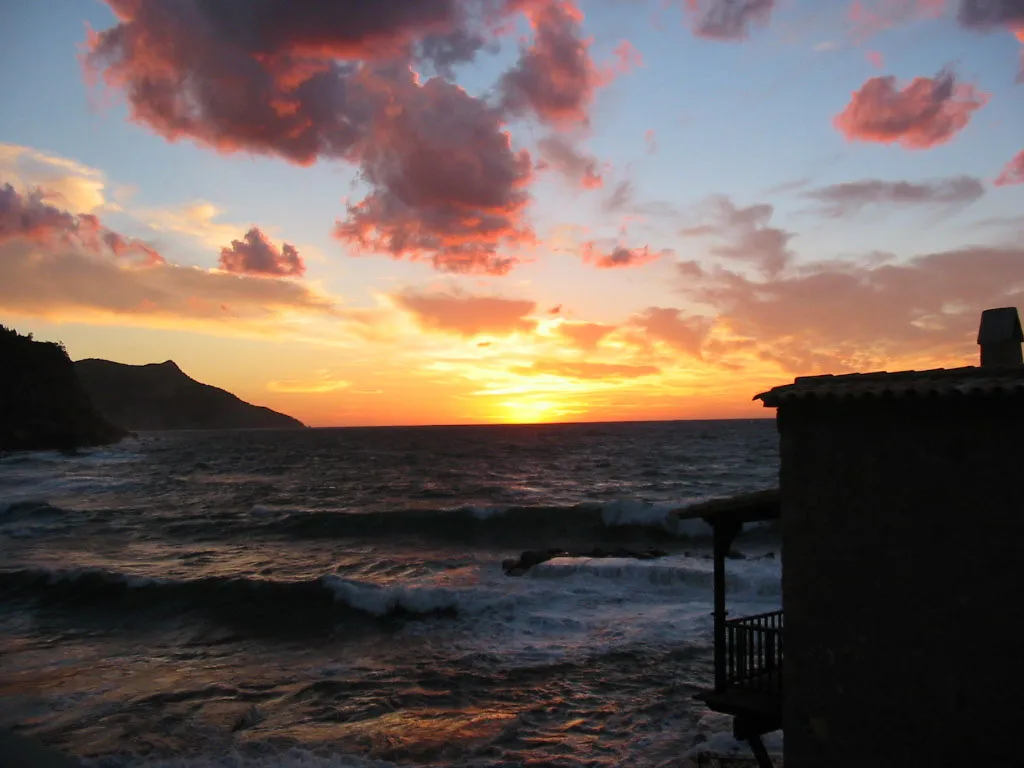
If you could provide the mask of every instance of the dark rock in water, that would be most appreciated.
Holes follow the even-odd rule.
[[[305,427],[298,420],[267,408],[250,404],[224,390],[195,381],[183,372],[173,361],[144,365],[127,365],[99,359],[85,359],[74,364],[77,373],[94,404],[109,421],[127,430],[253,429],[288,429]]]
[[[60,344],[35,341],[31,335],[23,336],[0,325],[0,451],[37,450],[59,450],[72,456],[78,448],[118,442],[126,433],[114,426],[98,412],[78,378],[75,369],[64,348]]]
[[[533,551],[524,551],[518,559],[510,558],[502,561],[502,567],[507,576],[521,576],[533,566],[557,557],[604,558],[626,558],[646,560],[667,556],[667,552],[651,548],[640,552],[621,548],[613,550],[607,550],[597,547],[589,551],[571,551],[556,549]]]

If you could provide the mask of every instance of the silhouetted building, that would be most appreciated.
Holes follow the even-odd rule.
[[[783,616],[727,619],[723,595],[716,595],[716,686],[704,698],[713,709],[734,714],[737,736],[749,739],[763,765],[769,765],[756,736],[781,721],[785,733],[785,768],[1024,765],[1020,734],[1024,721],[1024,563],[1019,552],[1024,538],[1024,367],[1021,363],[1021,325],[1015,308],[985,311],[979,335],[982,366],[939,370],[804,377],[756,397],[776,409],[780,441],[780,503],[783,544]],[[716,556],[739,522],[727,514],[707,516],[716,529]],[[716,585],[724,588],[724,557],[716,557]]]

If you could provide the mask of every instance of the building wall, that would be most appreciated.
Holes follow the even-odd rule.
[[[783,405],[780,410],[784,609],[786,613],[784,684],[785,761],[787,768],[884,768],[1024,765],[1024,397],[985,399],[860,402],[845,406]]]

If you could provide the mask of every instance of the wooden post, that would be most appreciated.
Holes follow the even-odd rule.
[[[713,559],[714,575],[713,579],[714,601],[714,650],[715,690],[723,690],[726,685],[727,656],[726,651],[726,584],[725,561],[730,547],[740,527],[739,523],[720,521],[709,521],[713,526]]]

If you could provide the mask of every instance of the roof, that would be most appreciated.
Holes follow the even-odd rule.
[[[985,344],[1013,342],[1019,343],[1024,342],[1024,334],[1016,307],[1006,307],[985,310],[982,314],[978,338],[978,344]]]
[[[780,490],[776,488],[711,500],[675,510],[674,514],[678,520],[701,519],[713,526],[719,522],[743,523],[777,519],[780,515]]]
[[[776,387],[753,398],[762,400],[766,407],[776,407],[784,403],[813,400],[844,401],[880,398],[986,396],[1010,394],[1024,394],[1024,366],[1003,368],[970,366],[961,368],[918,371],[859,373],[840,375],[825,375],[809,377],[799,377],[791,384]]]

